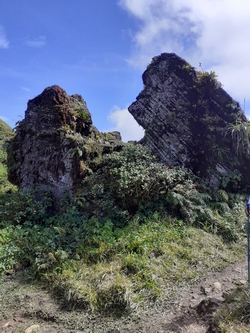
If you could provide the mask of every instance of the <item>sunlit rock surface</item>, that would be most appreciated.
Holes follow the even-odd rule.
[[[225,182],[230,183],[231,178],[238,178],[235,184],[240,187],[249,181],[249,154],[237,154],[230,126],[234,125],[238,122],[246,122],[247,118],[237,102],[221,87],[221,83],[217,81],[215,73],[198,71],[183,59],[173,53],[165,53],[153,58],[142,77],[144,88],[133,103],[128,109],[135,119],[146,130],[142,143],[149,147],[152,153],[156,155],[160,161],[170,166],[183,166],[192,170],[195,174],[204,178],[215,187],[224,176]]]

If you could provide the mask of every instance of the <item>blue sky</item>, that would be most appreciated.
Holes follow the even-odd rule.
[[[142,88],[141,76],[152,57],[163,52],[174,52],[183,57],[197,68],[200,62],[205,70],[215,70],[225,89],[243,106],[245,101],[245,111],[250,110],[250,92],[249,88],[250,66],[249,60],[250,52],[249,36],[250,32],[250,0],[188,0],[53,0],[49,1],[25,0],[1,0],[0,7],[0,117],[12,126],[18,121],[23,119],[28,100],[33,98],[42,92],[44,88],[56,84],[62,87],[70,95],[76,93],[81,94],[85,100],[92,115],[94,124],[100,131],[119,130],[122,134],[124,141],[142,138],[143,132],[128,113],[127,108],[136,98]]]

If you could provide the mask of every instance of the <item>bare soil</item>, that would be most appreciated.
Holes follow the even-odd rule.
[[[75,310],[68,311],[60,305],[60,301],[52,297],[47,290],[42,288],[39,284],[34,284],[25,272],[13,275],[5,276],[0,279],[0,333],[29,333],[33,332],[42,333],[80,333],[84,332],[89,333],[135,333],[139,332],[144,333],[179,333],[183,332],[188,333],[204,333],[207,331],[211,317],[205,313],[197,313],[197,307],[202,300],[214,298],[218,302],[223,301],[224,297],[228,293],[238,285],[246,283],[247,277],[247,261],[243,260],[229,266],[221,272],[212,273],[198,282],[194,285],[186,287],[178,292],[173,300],[164,303],[158,304],[144,312],[130,314],[122,318],[105,317]]]

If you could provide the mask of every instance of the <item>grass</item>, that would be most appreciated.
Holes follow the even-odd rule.
[[[56,295],[60,298],[66,308],[74,309],[79,308],[95,313],[99,312],[118,316],[133,312],[137,309],[148,308],[160,299],[170,299],[178,289],[199,279],[210,271],[220,270],[244,256],[245,246],[241,241],[230,243],[226,243],[218,236],[208,233],[203,230],[185,226],[182,222],[171,219],[160,220],[152,218],[148,223],[141,224],[135,219],[131,224],[122,229],[117,229],[113,231],[106,226],[102,227],[98,239],[92,238],[84,242],[80,240],[75,252],[70,254],[50,244],[55,237],[65,237],[64,233],[58,234],[45,226],[39,228],[35,227],[28,229],[20,226],[14,229],[10,227],[3,228],[0,233],[0,256],[3,269],[11,272],[11,269],[29,265],[30,273],[41,281]]]
[[[155,311],[162,311],[162,306],[166,307],[174,297],[184,287],[195,282],[210,271],[219,271],[231,263],[237,261],[245,255],[245,241],[239,239],[236,243],[232,242],[224,242],[222,237],[190,226],[186,226],[179,220],[167,218],[165,220],[152,216],[150,220],[141,225],[136,219],[129,225],[122,229],[111,230],[107,227],[100,227],[102,236],[91,245],[90,239],[86,247],[79,245],[80,249],[74,253],[69,254],[57,248],[53,253],[50,248],[50,242],[55,236],[50,229],[51,240],[47,231],[47,227],[34,228],[32,232],[26,226],[15,228],[16,234],[10,227],[6,227],[1,230],[0,254],[3,255],[3,246],[8,244],[14,246],[16,250],[8,249],[12,256],[13,265],[6,271],[11,276],[15,276],[13,269],[25,268],[24,279],[19,281],[17,285],[13,287],[14,279],[6,277],[9,284],[8,292],[0,280],[0,299],[4,305],[0,312],[0,321],[9,318],[9,313],[13,312],[12,306],[17,306],[16,311],[23,307],[29,319],[24,327],[53,317],[52,321],[59,325],[63,325],[65,332],[75,332],[74,325],[78,325],[78,332],[91,332],[91,322],[96,322],[96,318],[105,318],[95,332],[109,332],[111,325],[128,325],[128,317],[130,324],[129,331],[133,332],[133,327],[138,324],[139,318],[152,315]],[[42,288],[51,292],[57,305],[53,310],[48,306],[52,300],[48,293],[49,300],[42,300],[39,295],[32,298],[32,302],[27,298]],[[36,238],[37,248],[33,252],[25,247]],[[46,308],[40,311],[40,302],[46,303]],[[65,312],[57,312],[58,304]],[[28,250],[30,262],[27,268]],[[14,289],[18,290],[18,302]],[[61,231],[60,237],[66,237]],[[49,325],[49,319],[45,325]]]
[[[226,333],[250,333],[250,291],[249,287],[246,285],[237,288],[230,294],[227,297],[225,301],[216,314],[214,320],[214,327],[221,332]]]
[[[219,271],[230,264],[239,260],[245,256],[244,216],[239,216],[239,206],[236,210],[237,219],[233,219],[232,209],[227,222],[238,236],[237,242],[233,236],[233,241],[210,231],[206,224],[203,229],[186,224],[181,220],[168,216],[163,217],[156,213],[149,216],[142,221],[139,216],[135,216],[128,225],[122,228],[115,227],[109,219],[99,221],[94,217],[86,220],[72,208],[61,215],[46,218],[46,211],[41,203],[33,202],[31,194],[23,195],[19,192],[6,194],[2,197],[13,207],[10,211],[8,204],[3,210],[0,233],[0,271],[14,277],[19,270],[26,275],[26,281],[19,284],[21,295],[33,293],[37,282],[40,289],[47,290],[65,313],[53,314],[53,321],[67,332],[76,332],[73,328],[77,321],[78,332],[92,332],[91,322],[98,322],[97,318],[106,318],[95,331],[100,332],[109,332],[112,325],[128,325],[126,321],[130,320],[129,331],[133,332],[133,327],[143,318],[151,316],[167,308],[177,293],[187,286],[202,278],[210,272]],[[39,312],[38,308],[28,306],[28,302],[22,299],[20,303],[25,304],[25,312],[31,320],[26,324],[33,324],[51,317],[51,309],[46,309]],[[9,288],[7,300],[4,292],[1,296],[4,306],[0,312],[0,322],[12,312],[16,297]],[[219,325],[227,325],[221,320]],[[19,325],[16,332],[23,327]],[[19,213],[14,214],[13,210]]]

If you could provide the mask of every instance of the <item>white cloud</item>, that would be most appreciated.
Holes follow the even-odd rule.
[[[118,106],[114,106],[108,117],[108,120],[115,124],[113,126],[106,131],[118,131],[121,133],[122,139],[125,143],[126,142],[130,140],[140,140],[144,135],[144,131],[141,126],[138,125],[138,124],[133,117],[128,111],[127,108],[121,110]]]
[[[36,48],[40,48],[46,45],[46,36],[41,36],[34,38],[31,39],[29,35],[25,40],[26,40],[26,45],[28,45],[30,47]]]
[[[31,89],[30,89],[26,87],[22,87],[20,88],[26,92],[31,92]]]
[[[163,52],[173,52],[181,56],[191,63],[196,68],[201,61],[204,70],[215,70],[219,76],[219,80],[223,83],[225,89],[237,99],[242,100],[245,98],[250,100],[249,80],[250,74],[250,43],[248,42],[250,33],[250,0],[204,0],[200,1],[194,0],[120,0],[119,3],[123,9],[127,11],[138,19],[140,23],[138,30],[134,33],[133,40],[134,46],[133,53],[128,61],[132,65],[145,69],[146,65],[150,62],[152,57]]]
[[[9,46],[9,41],[7,39],[4,27],[0,25],[0,48],[7,49]]]
[[[135,34],[133,39],[134,45],[134,53],[130,60],[132,65],[144,68],[147,63],[150,62],[152,57],[162,52],[174,52],[181,55],[184,50],[191,52],[192,49],[196,47],[196,41],[200,33],[201,27],[200,19],[194,21],[189,18],[190,14],[190,10],[185,6],[180,6],[179,4],[181,0],[137,0],[136,2],[132,0],[121,0],[120,5],[131,14],[137,17],[140,21],[140,28]]]

